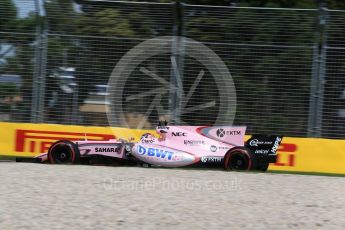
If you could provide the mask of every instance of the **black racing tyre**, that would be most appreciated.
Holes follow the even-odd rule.
[[[225,154],[223,162],[223,166],[225,170],[251,170],[256,168],[257,166],[256,159],[251,150],[245,147],[236,147],[231,149]]]
[[[65,140],[61,140],[52,144],[48,151],[48,161],[52,164],[73,164],[79,162],[80,156],[80,154],[76,144],[70,141]]]

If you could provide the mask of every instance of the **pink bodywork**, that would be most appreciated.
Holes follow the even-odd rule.
[[[217,157],[222,158],[228,150],[236,146],[243,146],[246,127],[239,127],[219,126],[215,127],[197,126],[165,126],[161,127],[157,127],[156,131],[161,136],[158,138],[143,138],[140,142],[136,143],[132,151],[135,157],[145,162],[152,164],[164,166],[169,166],[173,167],[190,165],[199,162],[204,157]],[[164,157],[161,156],[165,153]]]
[[[171,167],[176,167],[190,165],[202,161],[206,157],[217,157],[222,158],[232,147],[244,145],[244,138],[246,127],[218,126],[158,126],[156,130],[159,136],[158,138],[151,135],[143,135],[140,141],[131,146],[130,153],[137,159],[150,164]],[[106,141],[76,141],[81,157],[94,155],[98,155],[126,159],[125,148],[126,142],[113,139]],[[37,157],[47,161],[47,154],[42,154]]]

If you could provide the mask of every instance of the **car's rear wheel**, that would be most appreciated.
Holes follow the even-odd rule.
[[[73,142],[64,140],[63,140],[55,142],[49,149],[48,152],[48,161],[52,164],[72,164],[78,162],[80,157],[80,154],[77,147]]]
[[[225,170],[250,170],[256,168],[256,161],[250,149],[243,147],[236,147],[228,151],[224,157],[223,165]]]

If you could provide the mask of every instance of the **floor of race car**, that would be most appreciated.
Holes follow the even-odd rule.
[[[0,229],[137,229],[275,229],[345,229],[344,207],[345,199],[344,193],[345,177],[336,177],[242,172],[224,172],[220,170],[196,170],[126,167],[115,167],[72,165],[67,166],[6,162],[0,162]]]

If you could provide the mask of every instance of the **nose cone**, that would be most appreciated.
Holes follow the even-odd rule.
[[[166,147],[157,146],[148,144],[137,144],[133,146],[132,154],[138,159],[150,164],[169,167],[177,167],[184,166],[192,164],[195,160],[194,156],[186,152],[177,151]]]

